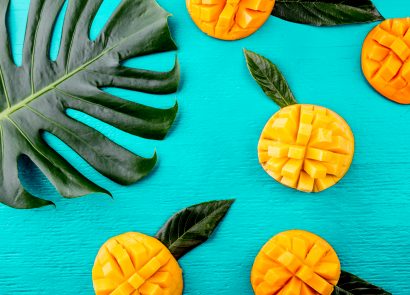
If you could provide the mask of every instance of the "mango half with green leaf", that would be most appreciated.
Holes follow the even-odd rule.
[[[186,0],[187,8],[194,22],[202,31],[211,36],[219,39],[230,40],[242,39],[252,34],[260,28],[266,21],[269,17],[275,4],[275,0]]]
[[[376,295],[392,295],[392,294],[352,274],[341,269],[341,264],[336,252],[329,243],[322,238],[310,232],[302,230],[290,230],[278,234],[269,240],[262,248],[257,255],[254,262],[251,273],[251,284],[256,295],[286,295],[290,294],[295,295],[339,295],[343,294],[350,295],[369,294]]]
[[[354,140],[352,132],[348,125],[341,117],[331,110],[319,106],[295,104],[281,109],[268,122],[262,132],[258,146],[259,161],[266,172],[276,180],[289,187],[308,192],[316,192],[324,190],[334,185],[346,174],[352,162],[354,149]]]
[[[101,247],[95,260],[92,272],[93,285],[96,295],[181,295],[183,291],[183,276],[177,260],[193,249],[206,241],[228,212],[234,200],[222,200],[202,203],[183,209],[172,216],[157,233],[155,237],[148,236],[140,233],[134,232],[125,233],[109,239]]]
[[[354,139],[352,131],[344,119],[329,109],[314,105],[298,104],[288,84],[276,65],[264,57],[248,50],[244,50],[248,68],[252,76],[265,93],[269,97],[282,109],[272,116],[263,129],[258,146],[259,162],[267,173],[276,180],[286,186],[305,192],[317,192],[322,191],[336,184],[348,171],[353,159],[354,149]]]

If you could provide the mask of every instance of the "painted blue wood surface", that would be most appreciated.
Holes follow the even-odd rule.
[[[409,294],[410,262],[410,108],[387,101],[369,87],[360,71],[360,54],[362,41],[374,24],[329,28],[317,28],[289,23],[272,17],[260,31],[246,39],[234,42],[224,42],[208,37],[198,30],[190,19],[182,0],[159,0],[160,4],[173,14],[170,25],[179,47],[178,55],[182,69],[182,84],[179,94],[162,97],[153,97],[115,89],[107,89],[128,99],[159,106],[170,106],[177,97],[180,107],[179,117],[169,137],[163,142],[145,141],[115,129],[97,120],[76,112],[69,114],[104,132],[112,139],[133,151],[149,156],[156,147],[161,159],[158,168],[150,177],[131,187],[121,187],[104,178],[53,136],[47,134],[47,141],[88,177],[113,192],[114,200],[102,195],[91,196],[74,200],[62,200],[40,172],[28,163],[23,163],[22,176],[31,192],[57,202],[57,207],[30,211],[17,211],[0,205],[0,294],[92,294],[91,271],[94,258],[100,245],[111,236],[128,231],[138,231],[153,235],[171,214],[186,206],[211,199],[234,198],[238,199],[227,218],[208,242],[181,259],[185,277],[185,294],[253,294],[249,281],[250,270],[256,253],[269,238],[280,231],[296,228],[309,230],[322,236],[332,244],[338,253],[344,268],[397,294]],[[245,47],[265,55],[277,63],[287,78],[300,102],[323,105],[332,109],[344,117],[353,129],[356,140],[356,154],[351,170],[338,185],[321,194],[309,195],[290,190],[276,183],[258,165],[256,149],[259,134],[266,121],[278,109],[264,95],[248,74],[241,51]],[[10,20],[13,49],[16,61],[20,59],[29,0],[12,0]],[[402,17],[410,15],[409,0],[374,0],[385,17]],[[131,61],[128,65],[161,70],[170,69],[173,63],[174,52]],[[90,36],[95,36],[119,0],[106,0]],[[58,51],[58,42],[54,42],[52,52]]]

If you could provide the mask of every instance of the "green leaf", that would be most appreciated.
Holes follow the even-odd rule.
[[[167,247],[177,260],[194,248],[206,241],[214,231],[217,226],[227,213],[234,201],[235,200],[225,200],[221,201],[214,201],[203,203],[189,207],[173,215],[160,230],[155,237],[162,242]]]
[[[332,26],[359,23],[368,23],[385,19],[382,16],[370,0],[277,0],[274,8],[272,12],[272,15],[288,21],[317,26]]]
[[[344,271],[342,271],[339,281],[332,294],[335,295],[392,295],[388,292],[365,281],[354,275]]]
[[[266,58],[258,54],[248,50],[244,49],[244,51],[248,68],[251,74],[255,80],[260,86],[267,96],[271,98],[278,106],[282,108],[297,103],[285,79],[277,67],[270,61]]]
[[[177,91],[179,76],[178,63],[170,72],[158,72],[129,68],[123,65],[123,61],[135,57],[176,49],[169,30],[167,20],[168,14],[153,0],[122,0],[95,41],[89,40],[89,28],[103,0],[70,1],[66,12],[59,55],[55,63],[49,59],[48,52],[55,22],[65,0],[31,0],[23,53],[23,65],[18,67],[12,62],[6,18],[10,0],[0,1],[0,138],[1,144],[0,165],[0,202],[15,208],[32,208],[47,205],[51,202],[35,197],[24,189],[18,177],[17,160],[21,155],[26,155],[40,168],[62,196],[69,198],[77,197],[96,192],[109,193],[86,178],[51,148],[41,136],[44,131],[52,133],[68,145],[99,172],[115,182],[125,185],[134,183],[149,173],[156,164],[156,154],[151,158],[142,158],[117,145],[95,130],[65,114],[67,109],[76,109],[134,135],[149,139],[163,139],[176,117],[177,105],[169,109],[158,109],[127,101],[102,91],[102,87],[115,87],[153,94],[167,94]]]

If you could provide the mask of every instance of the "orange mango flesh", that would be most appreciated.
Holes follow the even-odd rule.
[[[269,17],[276,0],[186,0],[186,5],[191,16],[196,25],[204,32],[209,35],[216,38],[226,40],[234,40],[244,38],[250,35],[259,29]]]
[[[410,63],[409,59],[410,55],[410,18],[394,19],[387,20],[376,26],[368,35],[364,42],[362,52],[362,69],[366,78],[375,89],[384,96],[389,99],[402,104],[410,104]]]
[[[285,185],[306,192],[318,192],[326,189],[337,183],[347,172],[352,162],[354,151],[354,140],[352,132],[349,126],[339,115],[325,108],[311,105],[303,105],[297,104],[283,108],[270,119],[263,130],[258,145],[259,161],[266,172],[276,180]]]
[[[154,238],[138,233],[131,232],[114,237],[110,239],[101,247],[96,258],[92,272],[92,276],[94,289],[97,295],[182,295],[183,285],[182,271],[177,262],[170,252],[161,242]]]
[[[257,256],[254,263],[251,274],[251,280],[252,286],[256,295],[294,294],[297,295],[330,295],[338,281],[341,273],[341,268],[339,260],[336,253],[330,245],[323,239],[309,232],[298,230],[292,230],[278,234],[265,244]]]

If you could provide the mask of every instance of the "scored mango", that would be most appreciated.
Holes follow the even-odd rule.
[[[191,17],[195,23],[202,31],[211,36],[219,39],[228,40],[234,40],[244,38],[252,34],[260,28],[269,17],[275,4],[275,0],[186,0],[187,8]]]
[[[410,18],[404,18],[402,19],[389,19],[376,26],[368,35],[364,42],[362,52],[362,69],[366,78],[375,89],[384,96],[389,99],[402,104],[410,104],[410,63],[409,59],[410,55]]]
[[[307,192],[318,192],[326,189],[337,183],[347,172],[352,162],[354,151],[354,139],[352,131],[346,122],[338,115],[332,111],[319,106],[295,104],[282,109],[269,120],[262,132],[258,146],[259,161],[267,173],[286,186]]]
[[[334,287],[338,282],[341,272],[340,262],[336,253],[332,247],[323,239],[309,232],[298,230],[291,230],[279,234],[274,237],[264,245],[254,261],[251,274],[251,280],[252,286],[256,295],[294,294],[297,295],[328,295],[332,294]]]
[[[154,238],[138,233],[131,232],[111,238],[101,247],[96,258],[92,272],[93,283],[95,294],[100,295],[181,295],[183,290],[183,284],[182,271],[176,260],[170,252],[161,242]]]

